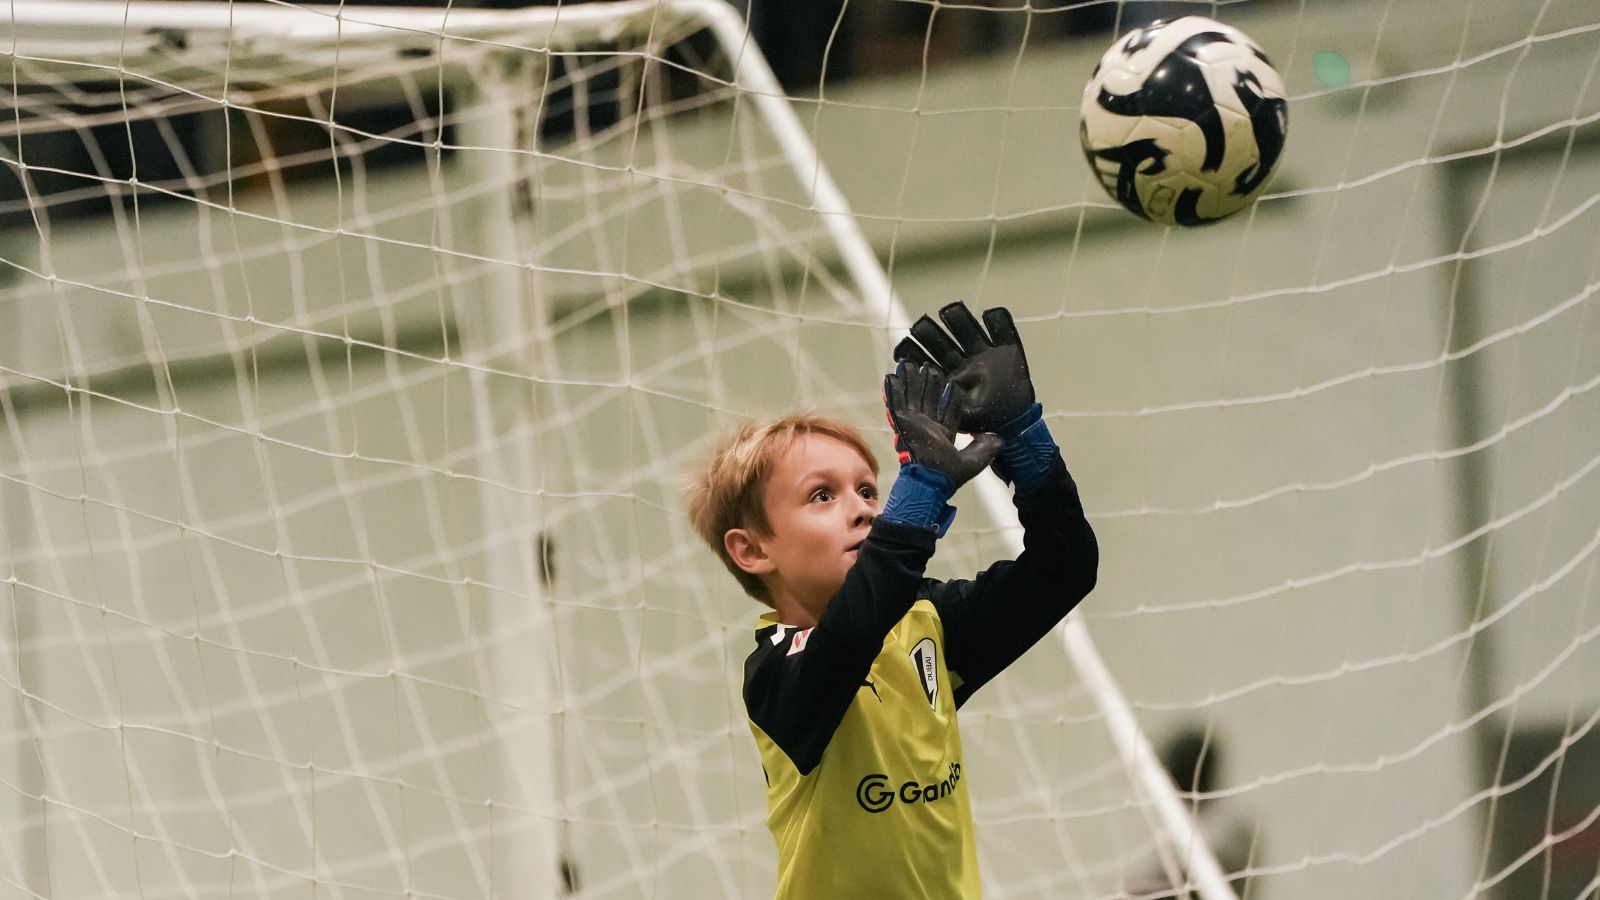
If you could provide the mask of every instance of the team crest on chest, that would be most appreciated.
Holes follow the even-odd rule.
[[[911,649],[910,656],[921,678],[923,690],[931,706],[937,709],[938,682],[936,652],[936,644],[932,637],[924,637]]]

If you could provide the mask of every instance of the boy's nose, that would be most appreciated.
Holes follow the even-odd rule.
[[[851,518],[852,526],[868,524],[873,520],[877,511],[875,505],[870,501],[857,495],[857,502]]]

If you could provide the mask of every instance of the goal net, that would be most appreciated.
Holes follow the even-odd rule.
[[[1172,896],[1589,898],[1600,888],[1600,475],[1600,16],[1587,0],[892,5],[827,13],[811,78],[781,93],[751,33],[800,54],[799,34],[709,0],[570,5],[511,11],[246,3],[12,2],[0,14],[9,78],[0,130],[0,840],[0,893],[28,897],[760,897],[775,883],[761,769],[738,694],[757,607],[691,534],[677,492],[709,436],[745,417],[810,407],[855,420],[894,463],[878,386],[908,319],[958,299],[1016,313],[1049,422],[1078,481],[1103,551],[1099,586],[1065,626],[976,696],[961,714],[986,897]],[[1206,230],[1165,231],[1137,221],[1106,197],[1076,148],[1078,90],[1113,35],[1157,13],[1221,17],[1262,43],[1289,84],[1291,129],[1283,169],[1258,207]],[[962,578],[1019,547],[1004,489],[987,477],[966,490],[930,574]]]

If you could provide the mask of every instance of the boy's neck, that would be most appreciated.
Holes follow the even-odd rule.
[[[779,591],[771,591],[777,621],[781,624],[799,628],[808,628],[814,626],[820,617],[822,608],[812,609],[799,600]],[[825,603],[821,605],[825,608]]]

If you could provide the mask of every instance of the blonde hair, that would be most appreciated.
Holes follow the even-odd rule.
[[[851,424],[832,417],[808,413],[796,413],[778,418],[748,422],[718,440],[707,460],[690,475],[683,494],[693,528],[719,558],[748,595],[772,607],[772,601],[761,578],[738,567],[725,548],[724,537],[733,528],[747,528],[768,536],[771,526],[763,503],[764,485],[778,459],[803,435],[821,435],[835,439],[857,451],[877,475],[879,464],[859,431]]]

